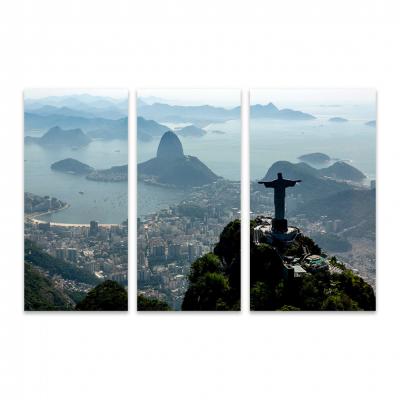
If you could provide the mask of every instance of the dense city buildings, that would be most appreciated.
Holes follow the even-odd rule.
[[[221,180],[192,190],[185,201],[141,218],[137,222],[138,231],[137,250],[138,274],[138,294],[165,301],[175,310],[180,310],[182,302],[188,286],[188,276],[192,262],[203,255],[213,250],[215,245],[219,241],[219,236],[226,224],[240,216],[240,182]]]
[[[25,238],[31,241],[48,254],[71,265],[78,270],[83,270],[95,276],[99,281],[106,280],[114,280],[126,288],[128,284],[128,225],[126,221],[119,225],[101,225],[96,221],[92,221],[88,224],[73,224],[43,223],[37,220],[30,214],[25,214]],[[74,292],[82,292],[86,293],[95,286],[74,280],[68,280],[53,275],[52,280],[56,287]]]

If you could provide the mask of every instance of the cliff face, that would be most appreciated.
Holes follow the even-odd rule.
[[[157,158],[168,160],[178,159],[176,158],[184,157],[183,148],[181,143],[177,135],[170,131],[167,131],[162,137],[159,144],[157,152]]]

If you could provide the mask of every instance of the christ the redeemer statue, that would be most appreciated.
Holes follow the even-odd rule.
[[[287,222],[285,218],[285,196],[287,187],[292,187],[296,185],[296,183],[301,182],[301,180],[290,180],[282,178],[282,173],[277,173],[277,179],[270,181],[260,181],[257,183],[263,184],[267,188],[274,188],[274,195],[275,217],[273,220],[273,230],[280,232],[287,232]]]

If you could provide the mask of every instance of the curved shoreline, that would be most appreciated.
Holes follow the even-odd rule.
[[[25,214],[25,218],[29,220],[31,222],[35,224],[45,224],[49,223],[51,227],[52,226],[57,227],[55,226],[66,227],[90,227],[90,224],[86,223],[67,223],[57,222],[45,221],[37,218],[46,215],[50,215],[66,209],[70,207],[70,206],[71,205],[67,204],[65,206],[59,209],[44,212],[35,214]],[[121,225],[122,224],[102,224],[98,223],[99,227],[109,228],[113,227],[117,227]]]

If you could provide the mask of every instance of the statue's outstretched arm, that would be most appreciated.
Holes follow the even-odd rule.
[[[285,185],[289,187],[292,187],[296,185],[296,183],[298,183],[302,181],[300,180],[285,180]]]
[[[270,188],[274,188],[275,186],[274,182],[264,181],[260,181],[257,183],[262,184],[264,184],[265,187]]]

